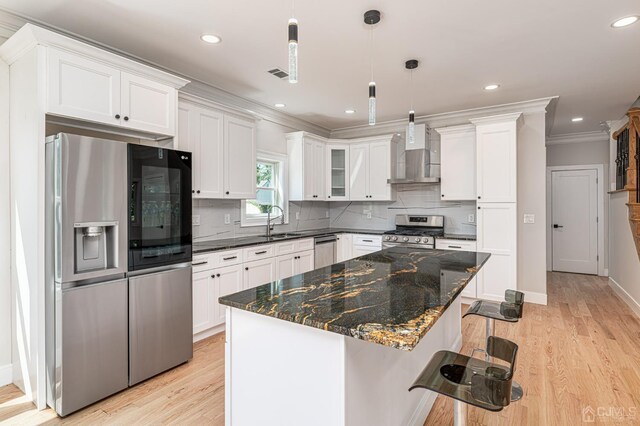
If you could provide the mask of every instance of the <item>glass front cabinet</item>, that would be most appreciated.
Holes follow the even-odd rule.
[[[326,165],[328,169],[326,174],[327,184],[327,200],[332,201],[349,200],[349,145],[328,143],[326,147],[327,156]]]

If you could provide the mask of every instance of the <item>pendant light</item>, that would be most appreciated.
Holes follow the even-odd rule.
[[[288,79],[290,83],[298,83],[298,22],[294,15],[294,1],[292,1],[292,18],[288,22],[288,55],[289,75]]]
[[[415,144],[415,113],[413,109],[413,72],[418,66],[418,60],[414,59],[406,61],[405,66],[410,72],[410,100],[409,123],[408,127],[407,138],[408,144]]]
[[[370,26],[370,53],[371,77],[368,88],[368,113],[369,125],[376,125],[376,84],[374,80],[373,69],[373,33],[374,25],[380,21],[381,15],[378,10],[370,10],[364,13],[364,23]]]

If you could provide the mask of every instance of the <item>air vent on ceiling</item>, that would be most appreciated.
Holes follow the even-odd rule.
[[[286,72],[278,68],[275,68],[268,71],[271,74],[281,79],[287,78],[289,74]]]

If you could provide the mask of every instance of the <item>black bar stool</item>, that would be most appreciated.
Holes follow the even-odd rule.
[[[478,300],[474,302],[463,316],[474,315],[484,317],[486,321],[486,338],[495,335],[495,320],[516,323],[523,316],[524,298],[524,293],[514,290],[505,290],[505,301],[501,302],[482,300]],[[520,384],[514,381],[511,398],[512,401],[517,401],[521,399],[523,395],[523,390]],[[473,350],[471,357],[478,351],[485,352],[485,360],[491,363],[491,357],[486,349],[477,348]]]
[[[422,388],[430,390],[454,399],[454,425],[461,426],[466,425],[468,404],[487,410],[495,412],[500,411],[510,404],[512,383],[515,369],[518,346],[511,341],[494,336],[490,336],[487,340],[487,352],[490,356],[507,362],[508,366],[491,363],[483,360],[448,351],[438,351],[433,357],[408,391],[418,388]]]

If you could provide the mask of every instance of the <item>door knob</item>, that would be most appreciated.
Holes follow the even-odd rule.
[[[563,226],[556,224],[555,224],[552,226],[556,229],[561,228],[563,228]]]

